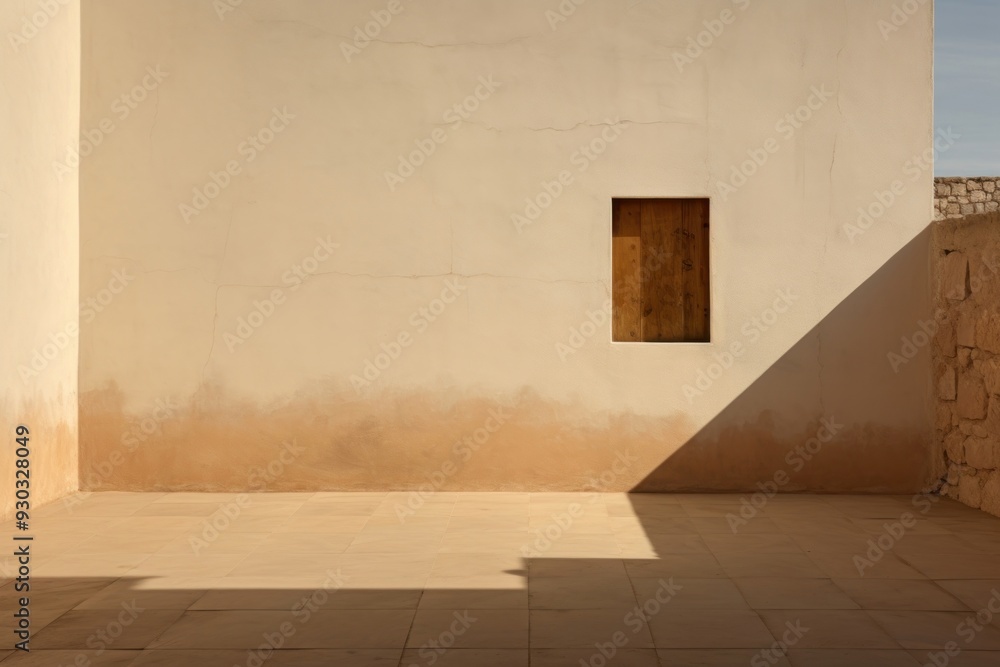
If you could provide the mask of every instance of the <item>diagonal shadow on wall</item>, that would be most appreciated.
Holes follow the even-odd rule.
[[[354,583],[336,591],[305,582],[337,568],[344,550],[308,554],[290,537],[287,547],[288,569],[241,579],[223,575],[166,580],[160,585],[123,571],[113,556],[91,576],[45,576],[34,579],[37,664],[72,664],[78,655],[108,665],[294,665],[527,664],[548,665],[602,664],[601,649],[619,632],[630,641],[617,649],[637,664],[685,664],[720,650],[739,665],[773,644],[800,612],[754,611],[729,577],[798,585],[806,579],[859,578],[854,557],[865,550],[870,534],[854,521],[896,519],[909,508],[908,498],[853,499],[774,497],[746,529],[734,531],[729,515],[741,511],[739,496],[635,494],[623,505],[607,505],[600,521],[575,520],[562,529],[551,550],[512,558],[483,577],[455,575],[451,586],[428,580],[429,572],[443,572],[437,546],[409,554],[400,545],[400,562],[383,567],[384,580],[373,578],[383,553],[351,561],[360,570]],[[890,365],[889,353],[903,354],[903,339],[913,340],[930,314],[930,230],[925,230],[862,284],[705,427],[636,486],[635,492],[736,489],[749,478],[782,491],[822,491],[847,474],[859,489],[912,493],[936,479],[930,409],[931,364],[928,343],[904,362]],[[454,559],[464,567],[481,559],[487,572],[489,535],[504,528],[485,513],[469,537],[482,536],[484,553]],[[978,520],[977,512],[942,500],[932,512]],[[664,580],[684,586],[670,602],[657,602]],[[465,633],[446,635],[467,611],[478,620]],[[133,599],[144,611],[126,626],[119,627]],[[18,608],[12,581],[1,592],[8,609]],[[817,435],[833,435],[810,451],[795,451]],[[785,541],[780,554],[754,537]],[[898,568],[918,567],[892,556],[884,557]],[[648,604],[657,609],[644,620],[635,611]],[[121,632],[110,642],[94,638],[98,632]],[[443,636],[457,650],[437,654]],[[679,649],[657,655],[653,646]]]
[[[930,295],[930,226],[880,267],[711,421],[632,489],[637,492],[686,491],[757,491],[745,481],[751,479],[789,491],[835,492],[846,485],[859,491],[913,493],[934,482],[941,474],[932,446],[934,415],[930,398],[932,373],[929,337],[923,333],[933,319]],[[856,239],[861,253],[865,238]],[[904,337],[915,345],[904,347]]]

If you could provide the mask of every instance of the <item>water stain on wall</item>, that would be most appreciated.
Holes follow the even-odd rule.
[[[770,413],[752,422],[703,429],[700,433],[687,415],[644,416],[621,412],[596,412],[578,404],[547,399],[527,389],[515,395],[470,397],[444,391],[384,392],[369,396],[316,390],[267,407],[234,399],[218,389],[204,388],[185,404],[166,404],[144,416],[123,411],[123,394],[114,385],[81,396],[81,486],[84,490],[293,491],[338,490],[363,491],[408,490],[483,491],[753,491],[783,469],[791,476],[780,490],[916,492],[928,479],[927,463],[914,445],[916,436],[876,427],[847,426],[797,471],[787,460],[789,453],[816,435],[818,417],[799,432]],[[857,465],[866,458],[872,467]]]
[[[22,399],[0,398],[0,414],[10,430],[4,434],[6,439],[0,453],[0,465],[10,481],[7,491],[0,500],[0,516],[7,518],[14,516],[16,499],[14,484],[18,443],[15,429],[21,425],[28,428],[29,496],[30,509],[49,502],[77,489],[77,426],[72,419],[76,397],[64,395],[43,398],[38,396]]]

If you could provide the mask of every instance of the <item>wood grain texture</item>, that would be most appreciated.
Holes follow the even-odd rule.
[[[615,199],[613,203],[612,239],[612,339],[617,342],[707,342],[710,337],[709,201],[705,199]]]
[[[709,224],[708,213],[708,200],[691,199],[683,202],[683,239],[684,249],[683,272],[684,308],[684,340],[692,342],[707,342],[710,338]]]
[[[677,200],[643,200],[641,210],[641,227],[640,231],[643,278],[641,283],[642,305],[642,340],[648,342],[669,342],[682,341],[684,336],[683,307],[682,247],[675,232],[681,228],[683,223],[682,208]]]
[[[615,200],[613,206],[612,269],[612,340],[618,342],[641,342],[641,309],[640,204],[638,200]]]

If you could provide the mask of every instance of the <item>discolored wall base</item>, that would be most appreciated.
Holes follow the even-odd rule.
[[[76,489],[78,473],[77,428],[74,418],[75,396],[49,396],[20,400],[6,398],[0,399],[0,418],[9,430],[4,436],[6,441],[0,451],[0,466],[9,480],[9,489],[0,496],[0,517],[15,517],[16,490],[14,486],[17,442],[16,427],[22,425],[28,427],[30,509],[59,498]]]
[[[206,390],[187,405],[164,404],[148,416],[123,413],[121,392],[111,388],[86,394],[81,400],[82,450],[81,486],[84,490],[293,491],[335,490],[514,491],[756,491],[783,470],[790,474],[780,491],[911,493],[920,490],[931,478],[920,435],[876,427],[841,428],[816,452],[808,441],[816,434],[818,423],[797,433],[773,414],[763,415],[756,422],[694,433],[694,425],[683,415],[656,417],[587,410],[584,406],[547,400],[527,390],[515,396],[466,398],[444,392],[384,394],[364,399],[331,393],[296,397],[270,408],[241,403]],[[809,452],[795,454],[804,445]]]

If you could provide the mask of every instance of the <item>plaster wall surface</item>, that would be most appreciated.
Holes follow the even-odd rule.
[[[816,436],[824,418],[843,425],[815,461],[784,489],[915,491],[931,480],[930,359],[926,352],[898,373],[885,360],[928,310],[925,228],[933,216],[932,173],[915,162],[932,144],[932,15],[929,3],[886,35],[894,4],[886,0],[829,3],[671,0],[586,3],[562,14],[556,1],[498,0],[376,3],[255,0],[239,3],[84,1],[82,129],[111,128],[81,166],[82,294],[127,283],[81,333],[81,480],[88,489],[502,489],[751,489],[788,465],[786,452]],[[711,197],[712,337],[711,344],[613,344],[605,308],[609,300],[612,197]],[[907,269],[905,285],[877,273],[892,258]],[[888,192],[893,201],[870,222],[862,214]]]
[[[6,156],[0,163],[0,297],[4,312],[0,324],[0,423],[4,424],[0,442],[0,517],[12,517],[15,507],[16,427],[22,425],[29,429],[31,505],[35,506],[77,489],[77,402],[79,253],[78,182],[76,173],[61,173],[53,166],[78,144],[80,75],[80,7],[76,1],[53,3],[49,12],[42,12],[37,3],[16,1],[0,3],[0,34],[5,35],[0,50],[0,142]]]

